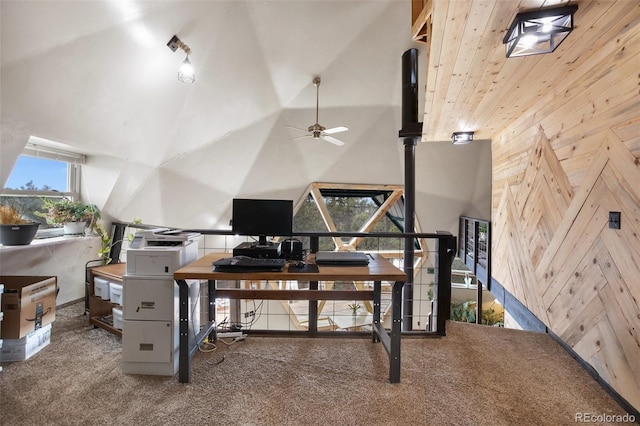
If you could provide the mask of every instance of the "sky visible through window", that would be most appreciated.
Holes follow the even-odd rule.
[[[67,191],[67,163],[59,161],[25,156],[21,154],[4,188],[13,189],[19,189],[26,187],[27,183],[32,181],[35,189],[43,189],[46,185],[51,190],[55,190],[63,192]]]

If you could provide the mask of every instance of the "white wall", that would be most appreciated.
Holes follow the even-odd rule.
[[[56,301],[57,306],[73,301],[85,298],[85,263],[98,257],[98,251],[100,247],[100,237],[58,237],[44,240],[36,240],[29,246],[14,246],[8,247],[0,246],[0,271],[2,275],[56,276],[59,291]],[[97,263],[92,266],[100,265]]]
[[[491,214],[491,141],[475,141],[471,144],[458,146],[443,142],[430,142],[418,144],[416,148],[416,213],[423,232],[432,232],[437,230],[448,231],[457,236],[458,230],[458,217],[462,215],[490,220]]]
[[[241,196],[255,196],[292,199],[297,202],[311,182],[404,184],[404,154],[401,140],[391,138],[388,142],[370,141],[370,149],[351,147],[344,150],[325,143],[320,146],[309,145],[297,146],[288,153],[277,149],[260,151],[259,157],[242,155],[233,148],[217,150],[211,147],[176,160],[156,170],[150,170],[131,164],[123,165],[103,210],[119,220],[130,221],[138,217],[145,223],[182,228],[228,229],[232,199]],[[416,148],[416,213],[424,233],[443,229],[457,236],[459,215],[464,215],[486,219],[490,219],[491,197],[491,147],[489,141],[477,141],[467,146],[455,146],[449,143],[420,143]],[[102,173],[97,179],[114,178],[114,174]],[[254,166],[248,167],[242,161],[252,162]],[[87,182],[90,187],[96,186],[91,182]]]

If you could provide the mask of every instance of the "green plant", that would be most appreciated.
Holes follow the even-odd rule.
[[[482,324],[486,325],[497,326],[501,327],[504,326],[504,312],[496,312],[491,306],[489,309],[483,310],[482,315]]]
[[[104,264],[109,264],[112,260],[109,256],[111,249],[112,245],[111,238],[101,223],[97,223],[91,228],[101,239],[101,247],[98,251],[98,256],[102,259]]]
[[[101,216],[100,211],[95,205],[90,205],[84,204],[78,201],[74,201],[64,198],[57,200],[47,199],[43,199],[45,211],[36,212],[36,215],[45,218],[48,224],[56,226],[60,226],[70,222],[84,222],[93,228]]]
[[[360,304],[352,303],[354,304],[349,304],[348,307],[352,310],[352,314],[355,315],[357,314],[357,312],[361,307],[361,305]]]
[[[113,245],[119,242],[123,242],[120,240],[113,243],[111,237],[104,228],[100,222],[96,222],[92,229],[101,239],[101,247],[98,252],[98,256],[102,259],[104,264],[112,263],[113,259],[109,257]],[[134,233],[129,232],[126,236],[126,238],[130,243],[134,237]],[[136,218],[130,224],[141,224],[143,220]]]
[[[476,323],[477,309],[477,302],[472,300],[468,300],[460,303],[451,303],[450,319],[454,321],[472,323]],[[504,314],[496,311],[491,307],[482,311],[481,318],[481,322],[483,325],[502,326],[504,323]]]
[[[26,220],[22,217],[20,212],[14,207],[9,205],[0,205],[0,224],[14,225],[21,224],[25,224],[30,222]]]
[[[477,302],[472,300],[468,300],[460,303],[451,303],[450,319],[454,321],[463,322],[476,323],[476,308]]]
[[[428,285],[429,291],[428,289],[427,296],[428,300],[434,300],[434,288],[435,284],[433,281]]]

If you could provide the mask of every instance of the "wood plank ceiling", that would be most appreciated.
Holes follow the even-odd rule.
[[[474,139],[491,139],[530,109],[537,99],[549,93],[561,95],[562,89],[556,89],[564,74],[570,70],[578,58],[584,63],[590,56],[597,57],[599,50],[594,48],[602,31],[609,33],[619,32],[621,19],[616,14],[615,1],[571,1],[580,7],[575,15],[575,29],[553,54],[507,59],[502,40],[516,13],[569,4],[563,0],[467,0],[412,0],[412,27],[414,40],[427,43],[427,62],[423,135],[422,142],[448,141],[454,131],[475,131]],[[423,58],[420,67],[425,67]]]

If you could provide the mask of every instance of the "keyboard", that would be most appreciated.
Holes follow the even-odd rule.
[[[261,272],[282,271],[287,262],[285,259],[275,259],[253,258],[246,256],[240,255],[218,260],[213,263],[213,271],[220,272]]]

